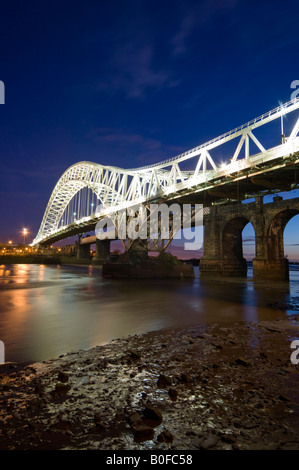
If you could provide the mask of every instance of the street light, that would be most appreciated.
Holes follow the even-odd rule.
[[[28,229],[27,228],[23,228],[22,232],[24,237],[24,244],[25,246],[26,236],[28,233]]]

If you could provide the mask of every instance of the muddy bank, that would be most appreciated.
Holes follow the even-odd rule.
[[[163,331],[120,339],[87,351],[72,352],[53,360],[24,366],[8,365],[0,367],[0,449],[90,449],[121,450],[160,449],[192,450],[221,449],[299,449],[299,366],[291,363],[291,341],[299,338],[299,316],[293,316],[292,320],[286,319],[256,323],[221,324]]]

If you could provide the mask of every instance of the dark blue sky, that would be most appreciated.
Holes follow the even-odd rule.
[[[223,1],[131,0],[127,1],[73,0],[2,0],[0,8],[0,78],[6,86],[5,105],[0,105],[0,148],[1,170],[0,203],[1,214],[0,241],[22,241],[20,231],[24,225],[28,227],[34,239],[51,192],[62,173],[75,162],[84,160],[130,168],[169,158],[237,126],[290,99],[292,81],[299,78],[297,54],[299,49],[298,22],[298,2],[230,0]]]

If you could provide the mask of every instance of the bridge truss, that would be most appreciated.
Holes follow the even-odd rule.
[[[289,164],[296,165],[299,161],[299,120],[298,116],[290,133],[287,137],[281,133],[279,145],[267,149],[255,135],[255,130],[275,120],[281,120],[299,108],[299,98],[296,98],[234,129],[177,156],[156,164],[134,169],[125,169],[84,161],[75,164],[66,170],[57,183],[48,202],[38,233],[31,246],[51,243],[75,234],[91,230],[101,218],[134,205],[174,200],[187,195],[197,195],[204,191],[211,191],[242,179],[262,175],[270,171],[276,171]],[[211,151],[235,139],[236,145],[225,163],[220,163],[211,155]],[[253,143],[257,152],[252,155],[249,150]],[[100,202],[104,208],[100,211],[94,211]]]

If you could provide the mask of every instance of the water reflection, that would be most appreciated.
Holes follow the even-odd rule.
[[[197,323],[251,321],[274,318],[288,313],[268,308],[266,303],[284,301],[299,293],[299,274],[297,270],[289,285],[281,284],[274,289],[266,283],[255,286],[252,280],[235,280],[225,283],[216,280],[204,281],[199,279],[198,268],[194,280],[110,281],[102,279],[100,269],[91,267],[60,267],[37,265],[12,265],[0,267],[0,339],[4,341],[6,346],[6,359],[10,361],[45,360],[73,350],[90,348],[117,338],[159,329],[191,325]]]

